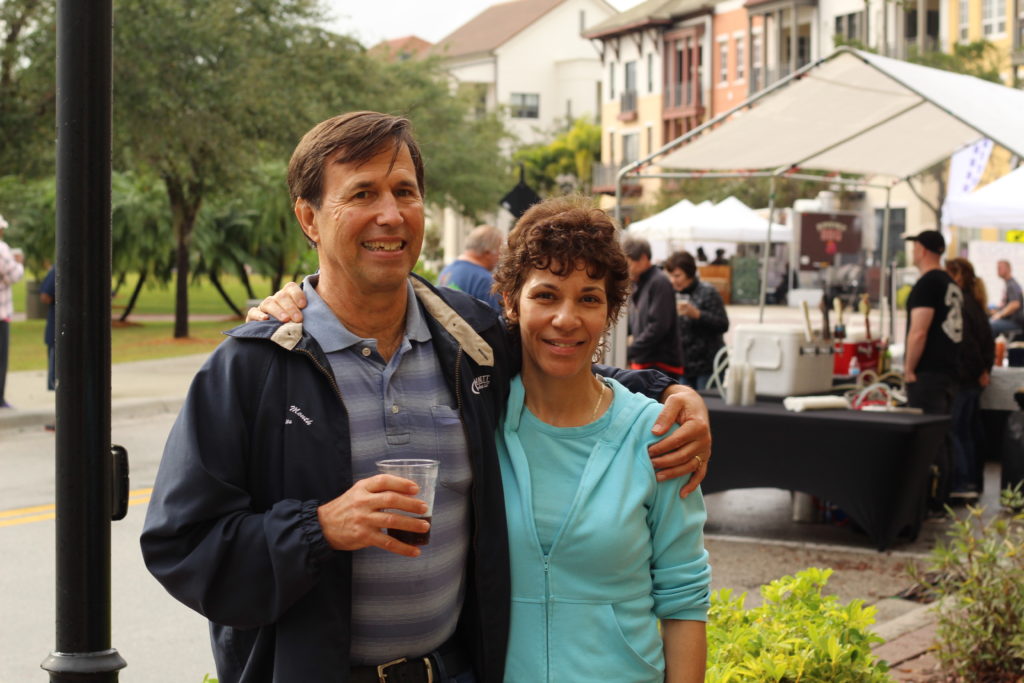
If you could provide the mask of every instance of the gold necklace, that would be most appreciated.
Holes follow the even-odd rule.
[[[597,414],[598,409],[600,406],[603,398],[604,392],[606,386],[604,382],[597,380],[599,383],[599,395],[593,409],[592,413],[588,422],[593,422]]]

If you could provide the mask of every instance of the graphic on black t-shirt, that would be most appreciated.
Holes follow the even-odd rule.
[[[961,343],[963,336],[963,319],[962,315],[963,303],[963,297],[962,290],[954,283],[949,283],[944,298],[944,302],[948,308],[946,317],[941,324],[942,331],[955,343]]]

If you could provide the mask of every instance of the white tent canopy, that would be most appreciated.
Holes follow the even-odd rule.
[[[729,197],[717,204],[706,201],[694,205],[685,199],[657,214],[629,225],[629,234],[644,237],[649,240],[663,239],[675,242],[758,243],[764,242],[768,233],[768,221],[734,197]],[[789,242],[793,234],[788,226],[776,223],[772,229],[772,242]]]
[[[1024,229],[1024,165],[1008,174],[974,192],[947,199],[943,209],[944,222],[963,227],[994,227],[1012,229]]]
[[[665,169],[782,171],[795,167],[907,178],[950,156],[954,151],[985,136],[1016,154],[1024,157],[1023,92],[976,78],[844,48],[802,70],[798,74],[741,104],[722,126],[720,119],[655,163]]]

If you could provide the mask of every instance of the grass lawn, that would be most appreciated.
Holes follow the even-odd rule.
[[[174,310],[175,284],[173,280],[164,287],[151,281],[144,286],[132,314],[173,314]],[[189,287],[189,313],[197,315],[232,315],[230,309],[213,286],[204,278]],[[222,284],[235,304],[245,312],[248,296],[242,283],[237,277],[224,275],[222,279]],[[130,274],[112,301],[112,313],[115,318],[119,316],[127,304],[138,277],[134,274]],[[25,309],[25,293],[26,281],[30,277],[27,273],[12,289],[15,311],[22,313]],[[261,276],[251,276],[251,283],[258,298],[264,297],[271,293],[269,280]]]
[[[226,318],[222,321],[190,321],[190,337],[186,339],[173,339],[173,322],[147,322],[122,326],[116,324],[111,331],[112,359],[114,363],[211,352],[224,338],[222,332],[238,325],[240,321]],[[44,320],[28,320],[15,322],[10,325],[10,340],[9,371],[45,369],[47,365],[46,347],[43,341]]]

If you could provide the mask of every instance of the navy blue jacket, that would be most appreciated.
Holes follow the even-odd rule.
[[[351,488],[350,442],[344,401],[322,350],[300,325],[265,322],[237,327],[198,372],[168,440],[155,484],[141,540],[146,566],[174,597],[210,619],[214,654],[221,683],[266,681],[310,683],[347,680],[350,628],[351,554],[329,548],[317,520],[317,507]],[[435,350],[461,414],[473,469],[471,542],[465,598],[457,634],[472,657],[479,682],[502,681],[509,620],[509,561],[503,491],[494,440],[495,429],[507,401],[509,380],[519,361],[495,312],[462,292],[435,289],[416,278],[417,295],[424,304]],[[633,388],[646,383],[646,393],[657,396],[669,382],[658,373],[633,373]],[[298,406],[309,420],[287,420],[290,406]]]

